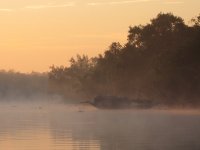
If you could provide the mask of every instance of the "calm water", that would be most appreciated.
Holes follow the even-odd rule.
[[[190,112],[147,111],[103,111],[77,106],[69,106],[49,105],[27,104],[26,105],[2,104],[0,107],[0,149],[5,150],[200,150],[200,114],[197,112]],[[81,110],[85,110],[82,112],[78,112]]]

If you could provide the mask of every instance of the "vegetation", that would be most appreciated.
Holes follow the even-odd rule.
[[[9,101],[7,100],[25,100],[32,100],[32,98],[35,98],[43,96],[46,94],[48,94],[48,81],[47,74],[33,73],[29,74],[25,74],[12,71],[8,71],[8,72],[1,70],[0,73],[0,98],[1,102],[3,100]]]
[[[193,23],[190,26],[185,24],[183,19],[170,13],[159,13],[156,18],[152,19],[149,24],[136,26],[129,28],[127,43],[123,46],[117,42],[112,43],[108,50],[105,51],[104,54],[90,59],[84,55],[83,56],[77,55],[76,59],[73,58],[70,60],[71,64],[68,68],[63,66],[59,67],[52,66],[48,76],[53,90],[69,98],[82,98],[91,99],[99,95],[106,95],[126,97],[137,99],[144,99],[156,101],[160,103],[171,105],[176,104],[195,104],[200,103],[200,47],[200,15],[190,21]]]

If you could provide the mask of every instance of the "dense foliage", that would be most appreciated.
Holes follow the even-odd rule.
[[[84,55],[83,56],[77,55],[76,59],[73,58],[70,60],[71,64],[68,68],[63,66],[59,67],[52,66],[49,75],[49,82],[53,91],[60,93],[69,98],[82,98],[90,99],[99,95],[105,95],[124,96],[139,99],[153,100],[161,103],[170,104],[195,104],[200,103],[199,96],[200,98],[200,16],[196,17],[191,20],[191,25],[186,25],[183,19],[170,13],[161,13],[148,24],[131,27],[130,26],[128,34],[128,41],[124,46],[117,42],[112,43],[108,50],[106,50],[104,54],[90,59]]]

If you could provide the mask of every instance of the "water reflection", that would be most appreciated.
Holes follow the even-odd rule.
[[[199,130],[200,122],[200,114],[181,114],[164,112],[144,111],[99,111],[95,110],[89,111],[79,112],[75,109],[63,107],[54,106],[51,108],[43,106],[41,108],[37,106],[28,106],[27,104],[26,108],[21,109],[21,106],[14,107],[6,106],[1,106],[0,117],[0,148],[7,150],[76,150],[133,150],[153,150],[157,149],[168,150],[200,150],[200,128]]]
[[[91,139],[85,140],[78,140],[73,138],[73,134],[71,129],[67,125],[65,129],[65,124],[62,120],[66,112],[59,117],[59,112],[56,116],[53,115],[54,111],[45,109],[44,110],[38,109],[40,107],[27,106],[30,108],[18,107],[11,107],[6,105],[1,106],[0,117],[0,148],[3,148],[5,150],[53,150],[85,150],[83,149],[92,150],[99,150],[100,148],[98,140]],[[59,125],[54,127],[54,117],[58,117],[55,121],[60,119]],[[69,124],[73,124],[70,121]]]

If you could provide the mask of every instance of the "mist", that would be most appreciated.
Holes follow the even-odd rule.
[[[51,102],[51,103],[55,102],[62,101],[62,96],[56,94],[49,91],[48,81],[48,77],[46,73],[37,73],[35,72],[28,74],[12,71],[5,71],[1,70],[0,73],[0,102],[3,103],[12,103],[21,104],[25,102],[28,103],[44,103]]]
[[[127,42],[123,44],[118,42],[114,42],[107,48],[103,54],[90,58],[86,55],[82,55],[77,54],[77,57],[69,59],[70,65],[66,66],[51,66],[49,71],[45,73],[35,73],[25,74],[13,71],[0,71],[0,101],[9,101],[13,100],[17,101],[21,100],[26,101],[40,101],[61,99],[67,103],[83,103],[101,108],[119,108],[133,106],[133,108],[141,107],[142,108],[147,108],[163,106],[166,107],[199,107],[200,103],[199,99],[200,95],[200,73],[199,69],[200,61],[199,48],[200,30],[199,15],[191,19],[191,24],[186,24],[182,18],[171,13],[160,13],[151,19],[149,24],[132,26],[128,28]]]
[[[163,105],[167,107],[199,107],[200,103],[199,99],[200,95],[200,72],[199,68],[200,64],[199,42],[200,38],[200,15],[191,19],[191,24],[186,24],[182,18],[171,13],[159,13],[156,17],[151,19],[150,22],[144,25],[138,25],[129,27],[126,43],[122,44],[118,42],[114,42],[107,48],[103,54],[90,58],[86,55],[78,55],[75,57],[71,58],[69,66],[51,66],[48,76],[51,88],[54,92],[58,93],[67,99],[76,99],[88,101],[97,106],[95,103],[96,102],[100,103],[99,97],[101,97],[101,106],[113,108],[121,104],[125,104],[129,106],[134,103],[136,104],[154,106]],[[93,100],[97,100],[95,102],[91,102]]]
[[[138,150],[155,149],[170,150],[174,149],[179,150],[199,150],[200,145],[199,144],[200,132],[199,128],[200,124],[200,111],[192,109],[170,109],[164,110],[159,108],[143,109],[101,109],[94,106],[89,103],[79,103],[85,99],[81,99],[75,98],[72,100],[66,99],[70,97],[64,96],[57,91],[54,91],[55,87],[49,86],[47,74],[34,73],[30,74],[25,74],[13,72],[8,72],[2,71],[0,74],[1,88],[0,113],[0,147],[2,147],[6,150],[20,150],[24,149],[33,150],[45,150],[43,149],[53,150],[57,149],[64,150],[68,149],[73,150],[85,149],[90,150],[116,150],[120,149],[127,150],[134,149]]]

